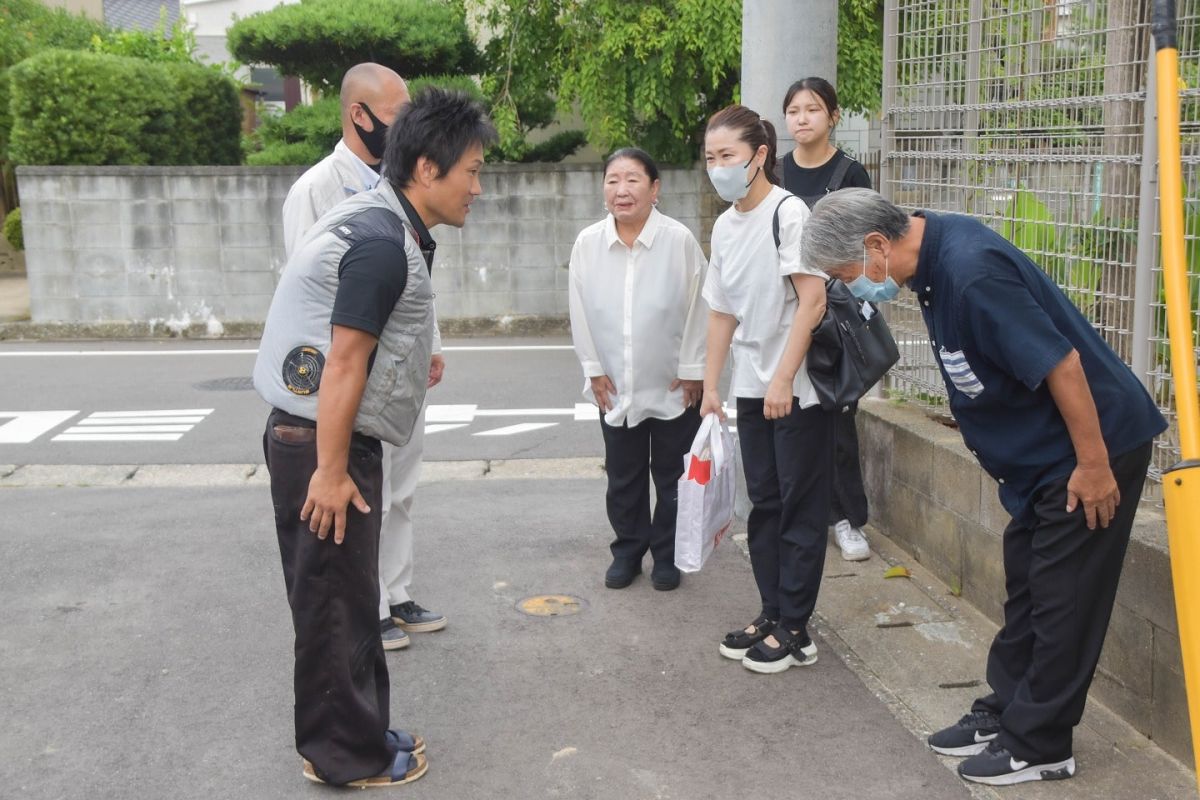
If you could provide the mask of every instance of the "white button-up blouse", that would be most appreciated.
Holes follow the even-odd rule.
[[[586,228],[577,236],[570,259],[569,303],[573,343],[585,377],[583,395],[594,403],[589,378],[608,375],[616,390],[612,409],[604,416],[607,424],[635,426],[647,418],[674,419],[684,412],[683,389],[668,390],[674,379],[703,380],[708,306],[702,296],[707,264],[698,242],[687,227],[654,209],[631,249],[619,239],[612,215]]]

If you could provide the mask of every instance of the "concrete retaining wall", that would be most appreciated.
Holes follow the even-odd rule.
[[[288,189],[301,168],[201,167],[23,167],[18,169],[33,322],[156,322],[174,330],[202,321],[215,333],[226,323],[263,321],[283,261],[281,208]],[[604,216],[599,165],[536,164],[488,166],[483,175],[484,194],[474,205],[465,229],[441,227],[432,231],[439,244],[434,274],[439,316],[445,320],[534,316],[566,317],[566,268],[574,238],[583,227]],[[660,210],[689,226],[705,242],[721,203],[710,191],[702,169],[663,169]]]
[[[874,524],[999,625],[1005,596],[1001,536],[1009,518],[997,499],[997,486],[970,454],[957,431],[933,420],[917,408],[881,400],[865,400],[858,416],[864,475]],[[1168,752],[1190,765],[1192,754],[1165,525],[1161,512],[1143,503],[1131,539],[1110,627],[1091,694]]]

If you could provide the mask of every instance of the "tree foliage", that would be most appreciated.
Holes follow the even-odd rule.
[[[482,85],[491,100],[502,143],[518,142],[544,117],[540,99],[556,97],[559,112],[578,112],[585,123],[589,142],[603,152],[635,141],[666,162],[682,163],[694,161],[706,117],[737,99],[741,60],[741,0],[540,0],[492,0],[485,13],[487,28],[496,34],[484,50],[489,70]],[[852,111],[878,110],[881,101],[882,55],[882,0],[839,0],[839,94],[844,107]]]
[[[298,4],[281,5],[236,21],[227,31],[228,50],[242,62],[275,66],[283,74],[299,76],[311,85],[325,92],[336,92],[346,69],[361,62],[375,62],[391,68],[406,77],[435,74],[469,74],[477,68],[479,56],[460,9],[448,3],[414,0],[307,0]]]
[[[882,105],[883,43],[882,29],[883,13],[883,0],[839,0],[838,55],[838,67],[837,86],[839,103],[846,111],[864,113],[880,111]]]

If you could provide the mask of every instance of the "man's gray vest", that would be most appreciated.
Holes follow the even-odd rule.
[[[339,203],[319,220],[290,259],[278,285],[269,310],[253,374],[254,387],[267,403],[288,413],[315,421],[317,416],[319,374],[329,351],[332,330],[330,320],[338,287],[340,259],[352,244],[370,238],[386,237],[403,245],[408,264],[397,263],[396,269],[407,269],[407,284],[381,334],[354,424],[354,431],[400,446],[409,441],[424,401],[431,359],[434,321],[432,288],[429,273],[410,223],[389,181],[383,180],[376,189],[354,195]]]

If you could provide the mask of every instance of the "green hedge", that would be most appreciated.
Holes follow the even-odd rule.
[[[242,62],[275,66],[282,74],[296,75],[322,90],[336,92],[346,69],[360,62],[376,62],[395,70],[404,77],[426,74],[468,74],[476,70],[480,58],[466,25],[464,14],[457,4],[415,0],[308,0],[302,3],[284,5],[237,20],[227,31],[227,45],[231,54]]]
[[[18,207],[9,212],[4,218],[2,228],[2,235],[16,251],[23,251],[24,247],[23,232],[20,207]]]
[[[10,69],[13,123],[9,153],[15,163],[33,165],[141,165],[236,164],[240,162],[240,104],[234,83],[213,68],[187,64],[159,63],[102,54],[49,50],[30,57]]]

